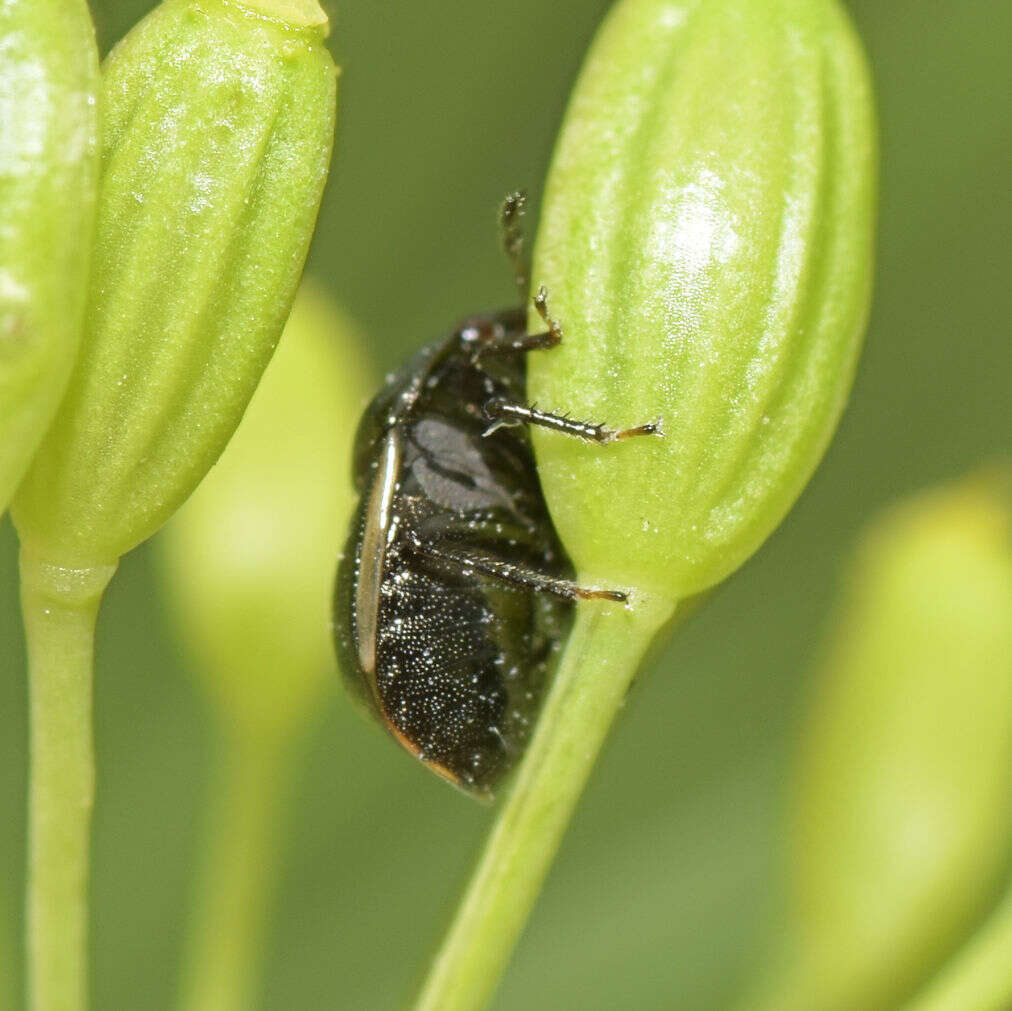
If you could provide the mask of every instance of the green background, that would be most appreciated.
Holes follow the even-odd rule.
[[[1007,51],[1012,5],[996,0],[855,0],[850,6],[875,68],[881,120],[882,194],[876,295],[867,345],[851,404],[825,463],[779,532],[652,661],[617,725],[495,1005],[496,1009],[707,1009],[722,1007],[766,935],[776,903],[782,794],[811,663],[857,530],[881,505],[911,490],[955,476],[1010,449],[1012,441],[1009,246]],[[378,368],[387,369],[466,311],[507,303],[513,293],[494,238],[494,208],[505,190],[524,184],[537,195],[570,85],[607,2],[440,0],[418,5],[350,0],[333,9],[332,44],[343,68],[338,147],[310,266],[358,319],[375,344]],[[444,926],[491,815],[407,759],[351,710],[335,684],[302,750],[264,970],[265,1008],[385,1010],[402,1006]],[[166,619],[148,547],[126,557],[105,603],[98,634],[96,720],[99,784],[94,836],[93,995],[97,1010],[170,1008],[216,742],[211,721]],[[16,605],[16,543],[6,520],[0,529],[0,887],[16,936],[24,853],[25,660]],[[147,0],[92,0],[103,52],[151,5]]]

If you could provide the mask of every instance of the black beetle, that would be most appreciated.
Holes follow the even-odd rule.
[[[534,409],[524,402],[525,352],[553,347],[561,338],[560,326],[549,316],[543,288],[534,300],[547,329],[528,335],[524,307],[466,318],[445,340],[427,346],[389,380],[364,413],[355,439],[353,477],[361,499],[337,576],[335,591],[335,635],[341,668],[351,690],[403,746],[440,775],[470,793],[486,798],[524,750],[540,705],[551,659],[568,631],[574,599],[588,597],[625,601],[623,592],[581,588],[572,581],[573,571],[554,531],[538,481],[526,424],[536,424],[600,443],[658,431],[654,424],[618,432]],[[519,226],[525,196],[516,192],[507,197],[499,217],[504,247],[514,264],[518,287],[525,294],[524,244]]]

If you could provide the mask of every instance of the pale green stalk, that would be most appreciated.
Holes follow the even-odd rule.
[[[179,1007],[184,1011],[244,1011],[254,1005],[259,958],[263,943],[269,895],[277,849],[278,812],[286,784],[286,737],[266,737],[235,730],[227,737],[225,758],[213,802],[214,820],[205,849],[205,861],[198,890],[199,900],[190,940]]]
[[[94,764],[92,734],[92,662],[95,621],[102,592],[115,571],[115,565],[72,570],[48,563],[24,550],[21,555],[22,606],[28,645],[30,706],[30,751],[27,916],[28,995],[30,1011],[80,1011],[87,1006],[87,892],[90,824],[94,787]]]
[[[598,753],[654,634],[674,615],[675,605],[659,598],[639,599],[629,608],[590,601],[579,604],[576,620],[535,736],[494,827],[458,911],[415,1006],[416,1011],[479,1011],[489,999],[522,931]]]
[[[1002,1011],[1012,1006],[1012,889],[1010,889],[984,926],[926,990],[906,1007],[905,1011]]]

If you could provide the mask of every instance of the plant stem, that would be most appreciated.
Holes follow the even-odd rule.
[[[34,1011],[82,1011],[87,1005],[87,944],[90,823],[94,790],[94,767],[92,733],[92,677],[95,622],[102,594],[114,572],[115,565],[75,569],[44,562],[23,547],[20,561],[22,609],[28,648],[30,709],[30,756],[27,907],[27,943],[29,1007]]]
[[[1010,888],[998,907],[958,955],[935,979],[928,989],[908,1005],[906,1011],[996,1011],[1004,1011],[1012,1005],[1012,888]]]
[[[657,631],[676,610],[672,602],[653,599],[636,601],[636,606],[620,607],[599,602],[580,602],[572,631],[534,737],[451,926],[415,1006],[416,1011],[479,1011],[489,999],[520,935],[601,746],[645,652]]]
[[[276,855],[277,812],[284,793],[287,739],[279,735],[263,736],[234,727],[227,735],[225,760],[219,775],[205,862],[197,888],[197,908],[185,966],[179,1006],[184,1011],[243,1011],[255,1005],[256,969],[263,939],[266,908]]]

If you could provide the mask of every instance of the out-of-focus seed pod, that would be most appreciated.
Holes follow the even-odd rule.
[[[0,5],[0,318],[0,513],[6,508],[50,422],[69,379],[80,339],[98,180],[98,94],[100,83],[94,32],[85,0],[4,0]]]
[[[216,0],[166,0],[118,45],[104,65],[104,149],[93,271],[82,349],[66,398],[17,499],[14,512],[20,535],[36,554],[78,567],[111,562],[154,532],[198,484],[234,431],[281,333],[303,265],[329,164],[335,113],[335,69],[322,40],[327,21],[314,0],[259,0],[254,4]]]
[[[350,453],[359,414],[374,385],[356,332],[320,291],[310,285],[301,291],[278,349],[240,425],[220,460],[163,532],[160,555],[179,629],[201,678],[226,720],[260,733],[297,723],[334,666],[330,624],[330,601],[334,562],[342,545],[353,502]]]
[[[616,5],[595,42],[569,107],[548,180],[532,280],[547,287],[550,309],[566,333],[559,349],[530,358],[529,394],[539,405],[620,428],[661,419],[664,436],[600,448],[550,432],[534,434],[542,485],[564,545],[585,579],[629,585],[679,600],[710,587],[738,567],[774,529],[801,490],[825,450],[850,388],[869,302],[875,193],[875,154],[872,99],[866,66],[857,38],[835,0],[624,0]]]
[[[796,942],[786,965],[771,974],[773,998],[747,1007],[828,1011],[890,1009],[931,976],[988,907],[1001,881],[1012,839],[1012,501],[986,478],[925,494],[892,510],[870,531],[856,563],[846,606],[835,628],[801,756],[799,784],[793,799],[794,832],[789,856],[794,896]]]
[[[304,285],[277,350],[240,425],[218,463],[166,527],[158,543],[170,603],[200,682],[213,702],[223,739],[212,825],[204,847],[194,927],[185,953],[180,1007],[186,1011],[240,1011],[254,1005],[267,899],[274,880],[278,829],[289,783],[291,744],[305,725],[334,665],[330,628],[332,571],[354,503],[351,481],[351,452],[359,415],[375,385],[356,331],[320,290]]]

